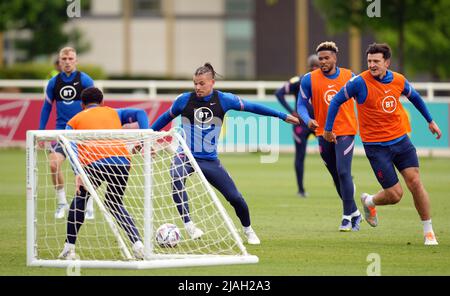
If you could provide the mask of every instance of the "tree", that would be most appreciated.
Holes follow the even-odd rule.
[[[372,32],[378,41],[389,43],[393,48],[396,58],[399,72],[404,72],[405,68],[414,73],[421,72],[427,72],[435,78],[444,79],[450,76],[448,70],[450,63],[448,59],[439,61],[440,64],[428,63],[430,56],[440,59],[450,46],[449,27],[449,20],[450,16],[449,1],[445,0],[388,0],[390,1],[374,0],[367,1],[361,0],[316,0],[314,3],[319,12],[326,18],[328,29],[333,32],[340,32],[348,30],[351,26],[355,26],[366,32]],[[380,17],[368,17],[368,11],[376,1],[380,4]]]
[[[11,1],[4,1],[0,2],[0,67],[3,66],[3,56],[4,32],[11,28],[13,23],[14,23],[14,14],[15,16],[17,10],[16,5],[17,7],[17,2]]]
[[[405,50],[405,58],[412,63],[407,63],[407,69],[413,73],[424,72],[430,73],[433,79],[445,80],[446,78],[450,78],[450,62],[448,56],[450,52],[450,2],[442,0],[433,2],[430,15],[426,25],[421,22],[413,22],[407,29],[405,38],[407,47],[415,50]]]
[[[38,56],[49,56],[57,52],[60,47],[71,42],[76,47],[77,43],[82,43],[80,31],[74,30],[67,32],[63,31],[64,25],[69,19],[67,15],[67,6],[68,2],[60,0],[48,0],[44,1],[28,0],[15,0],[13,1],[2,1],[0,8],[0,31],[4,32],[8,30],[29,30],[31,33],[31,39],[17,41],[17,47],[24,51],[27,59],[32,59]],[[79,52],[87,49],[86,43],[76,50]],[[80,1],[84,5],[88,5],[87,1]]]

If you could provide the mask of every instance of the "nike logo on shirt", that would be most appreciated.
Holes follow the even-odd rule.
[[[388,90],[386,90],[385,93],[388,93],[392,90],[390,89]]]
[[[331,88],[336,85],[328,85],[328,88]]]
[[[76,85],[80,83],[79,82],[76,82],[72,85]]]

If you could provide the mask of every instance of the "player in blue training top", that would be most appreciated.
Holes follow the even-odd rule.
[[[250,102],[242,100],[234,94],[221,92],[213,89],[216,73],[211,64],[207,63],[195,71],[193,78],[195,92],[181,93],[169,109],[156,120],[151,127],[154,131],[159,131],[177,116],[182,115],[182,127],[186,134],[186,141],[208,182],[218,190],[234,208],[237,215],[242,225],[249,244],[260,244],[260,241],[251,226],[249,210],[246,202],[228,173],[219,161],[217,153],[217,145],[225,113],[230,110],[245,111],[263,115],[277,117],[289,123],[299,124],[299,118]],[[203,235],[203,231],[196,227],[191,220],[189,213],[188,198],[186,193],[183,189],[188,175],[193,172],[192,166],[185,163],[185,156],[180,154],[175,159],[171,169],[174,191],[173,198],[177,206],[178,211],[184,222],[185,228],[193,240]]]
[[[56,129],[65,129],[67,123],[71,118],[82,110],[80,94],[82,90],[94,85],[93,80],[85,73],[76,70],[77,59],[76,50],[70,47],[65,47],[59,51],[59,65],[61,72],[49,80],[46,90],[46,97],[42,108],[39,127],[40,130],[45,130],[54,102],[56,102],[56,110],[57,114],[56,125]],[[64,180],[62,172],[60,168],[66,157],[61,146],[54,142],[51,146],[51,150],[49,154],[50,165],[52,180],[56,190],[57,200],[57,208],[55,214],[55,218],[59,219],[63,218],[68,207],[64,186]],[[91,200],[88,206],[87,219],[94,219],[93,205]]]
[[[295,146],[295,167],[298,189],[298,195],[301,197],[307,197],[307,193],[305,190],[303,182],[304,170],[304,162],[306,154],[307,141],[309,136],[315,133],[300,119],[300,125],[293,125],[293,135]],[[294,76],[274,93],[280,103],[289,113],[298,118],[300,117],[296,111],[297,100],[300,90],[300,84],[302,76]],[[308,59],[309,72],[319,68],[319,61],[317,55],[311,55]],[[285,98],[285,94],[292,94],[295,99],[295,107],[293,108],[288,104]],[[311,104],[307,104],[310,117],[314,118]]]

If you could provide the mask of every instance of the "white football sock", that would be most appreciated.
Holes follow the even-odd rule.
[[[58,204],[67,204],[66,195],[64,188],[60,189],[56,191],[57,194]]]
[[[373,195],[369,195],[365,200],[366,207],[367,206],[372,207],[376,206],[375,205],[373,201]]]
[[[94,198],[90,197],[87,203],[87,210],[91,211],[92,213],[93,211],[93,199]]]
[[[75,244],[73,244],[66,242],[64,245],[64,250],[75,250]]]
[[[243,227],[243,229],[245,233],[249,232],[253,232],[253,230],[251,226],[247,226],[249,227]]]
[[[354,217],[360,216],[361,215],[358,209],[356,211],[351,214],[352,219]]]
[[[432,220],[430,219],[428,220],[422,220],[424,234],[428,233],[429,232],[433,232],[432,224]]]
[[[194,225],[192,221],[188,221],[190,222],[184,223],[185,228],[189,229],[193,227]]]

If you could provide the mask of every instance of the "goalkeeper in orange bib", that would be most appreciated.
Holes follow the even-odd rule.
[[[333,125],[338,111],[341,105],[352,97],[356,99],[357,103],[359,128],[366,155],[371,165],[377,179],[383,189],[374,195],[363,193],[361,197],[366,221],[374,228],[378,225],[376,206],[395,204],[399,202],[403,195],[403,190],[396,173],[395,168],[401,173],[409,190],[412,194],[416,209],[422,221],[425,245],[438,245],[432,226],[429,197],[421,181],[419,173],[419,163],[415,148],[408,135],[410,125],[400,99],[400,95],[405,95],[426,120],[430,131],[439,139],[442,134],[438,126],[432,118],[423,100],[406,79],[403,75],[389,70],[391,54],[391,48],[386,44],[374,44],[370,45],[366,51],[368,70],[350,80],[334,97],[328,110],[324,136],[327,141],[336,142],[334,131],[337,126]]]
[[[123,204],[123,198],[127,185],[130,168],[130,153],[125,144],[120,141],[116,141],[114,146],[105,147],[100,140],[94,142],[99,145],[91,145],[93,141],[78,144],[76,149],[78,159],[94,188],[99,187],[103,182],[107,183],[105,198],[105,206],[128,236],[133,245],[133,251],[136,259],[144,259],[144,247],[138,231],[132,218]],[[74,116],[67,124],[66,129],[82,130],[99,129],[122,129],[122,124],[130,122],[138,122],[139,128],[147,129],[149,124],[147,115],[144,110],[127,108],[123,109],[114,109],[103,105],[103,94],[98,88],[92,87],[84,90],[81,95],[83,111]],[[63,250],[59,257],[61,259],[75,259],[75,244],[77,236],[84,221],[86,204],[90,196],[82,181],[79,172],[76,172],[76,194],[71,204],[68,217],[66,242]]]

